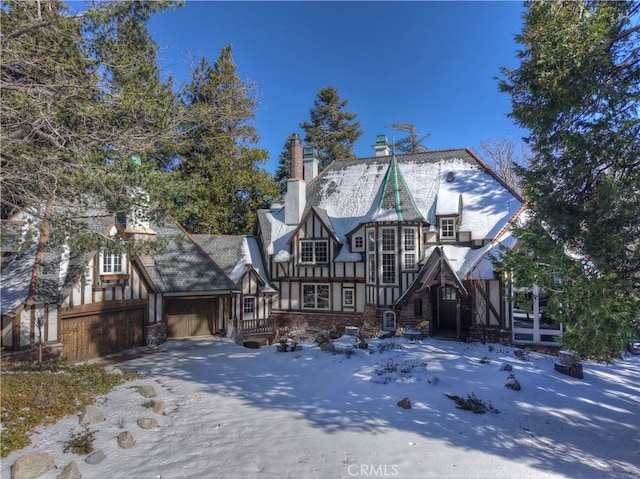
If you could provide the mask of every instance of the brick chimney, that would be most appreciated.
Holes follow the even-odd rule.
[[[291,163],[290,165],[291,169],[290,178],[303,180],[303,148],[301,142],[300,137],[296,132],[290,136],[289,149],[289,154]]]
[[[291,172],[290,177],[287,181],[287,190],[285,196],[285,224],[290,225],[298,225],[302,217],[306,204],[306,185],[303,176],[303,149],[299,135],[294,133],[290,137],[289,149],[291,165]]]

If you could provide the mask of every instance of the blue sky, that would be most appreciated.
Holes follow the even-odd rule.
[[[357,156],[371,156],[376,135],[385,133],[391,141],[404,135],[386,126],[398,122],[413,123],[420,134],[430,133],[425,143],[430,149],[469,147],[477,151],[478,143],[491,137],[522,137],[525,133],[506,116],[510,109],[509,96],[498,91],[496,77],[500,76],[500,67],[517,68],[515,35],[521,31],[523,6],[520,2],[370,2],[291,2],[287,1],[231,2],[186,0],[184,7],[154,15],[148,27],[161,48],[159,59],[161,68],[172,75],[178,84],[188,81],[189,73],[205,56],[212,65],[223,47],[231,43],[240,78],[257,84],[259,104],[256,114],[256,127],[261,140],[257,146],[269,150],[271,161],[264,167],[274,172],[287,137],[294,131],[305,137],[298,124],[307,120],[317,94],[323,87],[334,86],[343,100],[348,100],[346,110],[357,114],[363,134],[354,147]]]

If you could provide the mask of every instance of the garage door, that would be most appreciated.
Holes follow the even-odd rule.
[[[216,313],[218,300],[215,298],[206,298],[204,299],[173,299],[168,302],[166,311],[167,325],[167,333],[169,338],[179,338],[208,335],[216,333]]]
[[[61,319],[61,338],[63,346],[63,356],[71,361],[87,359],[114,353],[127,349],[144,345],[143,329],[145,314],[145,308],[132,309],[98,313],[90,315]]]

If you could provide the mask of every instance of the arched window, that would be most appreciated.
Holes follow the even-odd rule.
[[[385,331],[395,331],[396,327],[396,313],[392,311],[385,311],[383,314],[383,325],[382,329]]]

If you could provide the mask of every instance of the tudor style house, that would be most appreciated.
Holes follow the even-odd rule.
[[[545,329],[538,317],[513,311],[502,272],[494,266],[494,257],[500,257],[501,247],[512,248],[515,242],[509,228],[525,210],[524,201],[469,149],[456,149],[396,155],[392,153],[383,134],[376,139],[375,156],[352,160],[334,161],[320,175],[313,151],[302,147],[299,136],[295,134],[290,137],[291,176],[283,203],[258,212],[257,229],[271,283],[280,292],[273,304],[273,314],[281,333],[310,329],[341,329],[347,326],[386,331],[414,327],[427,328],[430,334],[465,339],[472,335],[490,335],[486,339],[528,342],[553,342],[560,330],[555,324]]]
[[[191,237],[227,275],[235,284],[240,294],[238,300],[237,317],[239,326],[235,338],[236,342],[242,343],[255,337],[263,337],[268,340],[274,339],[274,326],[271,315],[274,296],[277,292],[270,283],[256,236],[239,236],[195,234]]]
[[[166,246],[152,254],[134,257],[97,251],[74,254],[67,245],[53,246],[45,234],[35,238],[32,246],[25,250],[12,250],[10,238],[22,235],[30,215],[21,213],[2,224],[2,274],[0,311],[2,322],[2,350],[12,352],[28,351],[41,341],[49,355],[60,355],[71,360],[80,360],[106,355],[134,347],[162,342],[167,338],[189,337],[225,333],[236,340],[240,335],[237,315],[241,290],[171,217],[159,224],[153,224],[130,217],[122,223],[115,214],[93,208],[76,216],[75,220],[90,232],[111,237],[118,231],[131,240],[146,241],[166,240]]]

